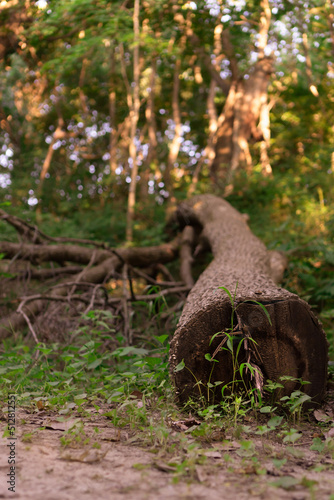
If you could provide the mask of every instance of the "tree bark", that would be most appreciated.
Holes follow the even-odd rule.
[[[239,80],[234,82],[231,86],[224,108],[225,119],[217,131],[216,155],[211,168],[212,173],[214,177],[223,177],[226,185],[231,182],[235,171],[238,167],[241,161],[245,162],[250,169],[252,165],[252,161],[249,151],[249,143],[251,139],[258,141],[263,139],[263,134],[258,124],[261,114],[262,107],[267,104],[267,90],[272,69],[273,60],[269,57],[265,57],[258,60],[249,76],[248,80]]]
[[[237,211],[225,201],[212,195],[199,195],[180,205],[176,216],[182,226],[191,225],[202,229],[201,238],[209,242],[214,258],[190,292],[173,339],[171,343],[170,356],[171,373],[179,400],[185,402],[188,398],[203,395],[203,390],[210,401],[219,401],[220,386],[217,386],[216,394],[212,394],[212,386],[217,382],[223,382],[222,387],[227,384],[227,390],[233,390],[236,369],[230,351],[223,348],[224,332],[233,333],[237,339],[243,340],[238,359],[252,367],[256,375],[253,379],[248,374],[248,382],[253,387],[262,390],[263,383],[258,383],[260,379],[278,381],[281,376],[291,376],[294,380],[287,381],[276,398],[289,394],[301,385],[295,379],[302,379],[311,383],[303,388],[314,402],[320,402],[324,395],[327,375],[327,341],[321,325],[307,304],[296,295],[279,287],[275,281],[281,278],[286,264],[285,258],[278,252],[269,252],[261,241],[248,228],[245,216]],[[209,361],[205,356],[209,352],[218,362]],[[262,307],[254,302],[262,303],[270,317],[270,323]],[[234,315],[233,324],[236,328],[231,332],[231,320]],[[231,299],[225,290],[218,287],[225,287],[231,294]],[[186,366],[180,370],[182,360]]]

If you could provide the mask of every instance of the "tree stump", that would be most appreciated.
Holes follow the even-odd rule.
[[[273,397],[277,399],[301,387],[297,379],[309,382],[302,390],[312,398],[312,403],[319,403],[324,396],[327,378],[328,344],[321,324],[311,310],[308,304],[296,295],[278,286],[277,282],[282,278],[287,259],[280,252],[268,251],[263,243],[252,233],[247,224],[247,217],[236,210],[226,201],[212,195],[201,195],[179,205],[176,218],[182,226],[191,225],[201,232],[200,239],[210,245],[214,259],[202,274],[190,292],[171,345],[170,354],[170,367],[178,398],[181,403],[204,394],[216,402],[221,398],[221,387],[226,386],[226,391],[234,392],[234,380],[240,378],[240,373],[236,374],[235,355],[239,345],[238,363],[248,363],[248,381],[255,388],[261,389],[266,380],[279,381],[282,376],[290,377]],[[231,349],[232,339],[228,345],[226,333],[233,334],[235,347]],[[218,287],[223,287],[229,291],[231,296],[223,289]],[[216,387],[215,395],[212,388],[220,382]],[[212,355],[216,361],[209,361]],[[233,317],[233,333],[231,323]]]

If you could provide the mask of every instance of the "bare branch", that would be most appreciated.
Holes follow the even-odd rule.
[[[184,285],[183,286],[171,288],[169,289],[164,289],[157,293],[154,293],[146,295],[137,295],[136,297],[136,301],[152,300],[158,298],[163,297],[167,295],[174,294],[186,293],[190,291],[191,287]],[[111,298],[108,300],[108,304],[114,304],[123,300],[123,299],[124,298],[121,297],[117,298]],[[131,300],[130,296],[127,300]]]
[[[28,316],[25,312],[23,308],[26,304],[26,301],[23,301],[19,306],[17,310],[18,313],[22,315],[27,324],[32,335],[34,339],[37,344],[39,343],[36,333],[32,325]]]
[[[194,281],[191,270],[192,268],[192,264],[194,261],[192,253],[194,247],[195,239],[195,229],[191,226],[186,226],[183,231],[182,235],[180,253],[180,274],[182,279],[187,286],[191,287],[194,285]]]

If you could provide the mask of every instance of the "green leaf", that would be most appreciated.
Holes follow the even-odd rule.
[[[92,370],[96,368],[100,365],[102,364],[103,360],[100,358],[97,359],[92,362],[93,363],[88,364],[87,368],[88,370]]]
[[[281,459],[273,459],[272,461],[275,467],[279,469],[287,462],[287,459],[285,458]]]
[[[169,336],[166,334],[163,335],[157,336],[156,335],[155,339],[162,344],[164,344],[165,340],[168,339]]]
[[[79,394],[74,396],[74,400],[81,399],[86,399],[87,395],[86,393],[81,393],[83,394]]]
[[[260,410],[260,412],[265,414],[266,413],[271,413],[273,410],[274,409],[270,406],[264,406],[266,407],[262,407]]]
[[[283,417],[279,416],[273,416],[268,422],[268,426],[272,428],[275,428],[280,425],[283,419]],[[273,408],[272,411],[275,409],[277,408]]]
[[[184,369],[185,368],[185,364],[183,359],[174,369],[174,373],[176,373]]]
[[[293,443],[295,442],[302,437],[302,434],[297,432],[291,432],[284,437],[283,442],[289,442]]]
[[[325,443],[321,440],[322,439],[318,437],[313,439],[313,443],[310,447],[310,450],[314,451],[318,451],[320,453],[324,450],[325,446]]]
[[[211,337],[211,338],[209,342],[209,345],[211,345],[212,341],[219,335],[223,333],[220,331],[216,333]]]
[[[234,302],[231,294],[229,290],[226,288],[222,286],[217,288],[224,290],[226,292],[230,299],[232,305],[233,307]]]
[[[254,370],[253,366],[249,363],[242,363],[239,369],[241,377],[243,376],[243,371],[248,368],[252,375],[253,377],[254,375]]]
[[[263,311],[265,314],[271,326],[272,324],[271,319],[269,313],[263,304],[255,300],[247,300],[247,303],[250,302],[254,303],[260,306]]]
[[[298,406],[299,406],[303,404],[306,401],[310,400],[312,398],[309,395],[305,394],[302,395],[302,396],[297,399],[297,401],[296,401],[292,404],[290,409],[292,413]]]

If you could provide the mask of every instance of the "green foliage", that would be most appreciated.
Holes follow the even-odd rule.
[[[111,315],[104,311],[95,311],[82,318],[87,323],[75,333],[76,342],[66,345],[58,343],[45,344],[41,343],[33,347],[27,345],[19,338],[15,343],[11,340],[5,341],[3,351],[0,356],[1,392],[3,397],[10,392],[16,392],[21,402],[38,401],[43,400],[51,407],[62,408],[62,413],[80,409],[82,405],[99,397],[103,397],[107,402],[116,402],[124,400],[135,390],[141,391],[146,395],[169,390],[167,362],[168,347],[166,333],[149,339],[150,345],[146,348],[122,346],[124,339],[117,335],[119,346],[113,350],[103,348],[105,343],[115,342],[115,333],[110,326]]]

